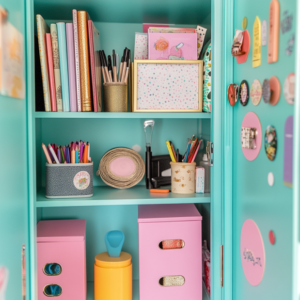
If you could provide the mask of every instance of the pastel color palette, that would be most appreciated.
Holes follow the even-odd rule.
[[[256,114],[253,112],[248,112],[245,116],[244,118],[241,126],[244,127],[251,128],[255,128],[257,132],[256,133],[256,149],[252,149],[242,148],[243,153],[247,160],[251,161],[255,160],[259,153],[261,148],[262,140],[262,130],[260,121]]]
[[[251,285],[255,286],[259,285],[262,280],[264,275],[265,265],[265,252],[263,240],[259,229],[256,223],[253,220],[249,219],[244,222],[241,233],[240,251],[243,270],[247,280]]]

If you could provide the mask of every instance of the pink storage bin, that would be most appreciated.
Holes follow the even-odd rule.
[[[148,33],[148,58],[151,60],[197,60],[197,33]]]
[[[38,299],[41,300],[57,299],[62,300],[86,300],[86,220],[52,220],[50,221],[40,221],[37,225],[37,265],[38,269],[37,273],[38,281]],[[61,293],[59,296],[51,297],[45,295],[44,292],[45,287],[53,284],[61,286]],[[45,275],[45,265],[54,263],[59,264],[61,273],[58,275]]]
[[[202,217],[196,208],[193,204],[179,204],[177,205],[151,205],[139,206],[139,213],[138,217],[139,229],[139,268],[140,300],[167,300],[165,299],[180,300],[184,299],[193,300],[202,300]],[[161,286],[161,278],[166,276],[184,276],[184,284],[179,286]],[[184,243],[184,247],[179,249],[171,249],[162,250],[159,245],[163,240],[181,239]]]

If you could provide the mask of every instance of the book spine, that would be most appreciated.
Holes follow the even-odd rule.
[[[66,26],[67,46],[68,63],[69,79],[69,84],[70,104],[70,108],[71,112],[77,112],[77,106],[76,87],[75,64],[74,45],[73,24],[71,23],[67,23]]]
[[[50,112],[51,110],[50,92],[49,85],[48,71],[46,54],[45,35],[46,31],[50,32],[49,31],[48,27],[45,22],[41,15],[36,15],[37,23],[38,41],[39,47],[39,51],[41,67],[42,80],[43,84],[44,102],[45,107],[45,111]]]
[[[57,25],[58,40],[59,50],[60,70],[61,76],[62,89],[63,111],[68,112],[70,111],[70,102],[69,91],[68,70],[67,52],[66,33],[66,28],[65,23],[59,22]]]
[[[50,33],[46,33],[46,38],[47,56],[48,66],[49,76],[50,92],[51,104],[51,108],[52,112],[56,112],[57,111],[56,98],[55,84],[54,75],[53,58],[51,41],[51,37]]]
[[[77,103],[77,108],[78,112],[81,112],[81,95],[80,76],[80,71],[79,54],[78,35],[78,29],[77,14],[77,10],[74,9],[73,12],[73,20],[74,40],[74,47],[75,59],[76,83]]]
[[[52,44],[53,61],[54,67],[54,73],[55,85],[56,95],[57,109],[58,113],[63,111],[62,98],[62,94],[61,79],[60,72],[59,51],[58,44],[57,29],[56,24],[51,24],[50,27],[51,36]]]
[[[88,15],[86,11],[78,11],[78,35],[79,53],[80,71],[81,93],[82,111],[92,111],[92,105],[90,85],[90,73],[89,62],[88,39],[88,31],[87,27]]]
[[[88,25],[89,45],[90,62],[91,74],[92,87],[93,97],[93,102],[94,112],[98,112],[97,93],[96,83],[95,64],[94,50],[93,33],[93,24],[91,20],[88,20]]]

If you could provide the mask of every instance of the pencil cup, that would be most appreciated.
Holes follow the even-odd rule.
[[[127,112],[127,84],[123,83],[105,83],[103,84],[104,88],[104,111],[107,112]]]
[[[196,164],[195,162],[191,163],[184,163],[180,162],[176,163],[174,162],[170,162],[171,166],[171,187],[172,193],[185,194],[191,194],[195,193],[195,174]]]
[[[93,162],[89,163],[65,164],[50,164],[46,163],[46,198],[58,198],[89,197],[93,196]]]

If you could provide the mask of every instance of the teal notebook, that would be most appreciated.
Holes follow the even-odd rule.
[[[58,23],[57,24],[57,30],[59,49],[59,57],[60,65],[61,81],[62,95],[63,107],[63,111],[65,112],[69,112],[70,110],[70,106],[69,87],[68,70],[67,49],[66,31],[66,27],[65,23],[61,22],[60,22]]]

